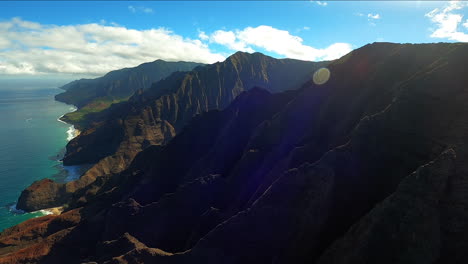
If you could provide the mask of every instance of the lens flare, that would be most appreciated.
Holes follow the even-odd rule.
[[[321,85],[325,83],[329,80],[330,76],[330,71],[326,68],[319,68],[313,75],[313,82],[318,85]]]

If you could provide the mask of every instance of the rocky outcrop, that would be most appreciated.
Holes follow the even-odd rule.
[[[242,93],[226,109],[209,111],[195,117],[182,129],[165,145],[147,147],[136,155],[129,167],[119,173],[100,176],[79,190],[71,197],[68,212],[80,207],[80,221],[63,230],[71,230],[51,246],[46,256],[30,262],[49,263],[71,262],[124,263],[348,263],[376,262],[393,263],[462,263],[467,260],[468,209],[467,184],[468,161],[467,82],[463,68],[468,52],[467,44],[440,44],[406,45],[379,43],[363,47],[330,64],[331,79],[321,86],[309,81],[299,90],[272,94],[258,87]],[[12,264],[10,256],[17,256],[17,261],[25,261],[20,249],[1,245],[0,259]],[[41,225],[31,221],[31,233]]]
[[[0,255],[1,253],[0,263],[36,263],[42,260],[45,256],[49,254],[54,246],[72,232],[73,228],[81,221],[80,209],[75,209],[58,216],[51,215],[38,218],[34,218],[11,228],[4,230],[0,235]],[[12,251],[16,254],[7,254]]]
[[[23,210],[28,211],[35,211],[39,209],[49,208],[59,206],[61,206],[67,201],[61,198],[61,184],[56,183],[50,179],[45,179],[34,182],[31,186],[23,190],[18,200],[17,207]]]

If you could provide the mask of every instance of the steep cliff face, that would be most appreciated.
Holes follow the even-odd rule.
[[[138,92],[126,102],[111,108],[105,120],[84,132],[67,146],[67,154],[64,158],[64,164],[93,163],[118,151],[114,145],[125,142],[143,145],[160,145],[166,143],[177,132],[191,120],[193,116],[214,109],[223,109],[242,92],[257,86],[262,87],[270,91],[275,92],[299,88],[318,68],[327,64],[326,62],[317,63],[286,59],[279,60],[257,53],[251,54],[238,52],[224,62],[197,68],[187,73],[175,73],[163,80],[154,84],[150,89]],[[94,150],[96,144],[109,147],[103,152]],[[116,144],[100,143],[110,140],[115,140]],[[116,131],[115,135],[109,135],[106,130]],[[120,139],[122,133],[124,138]]]
[[[56,95],[56,100],[81,107],[86,105],[98,98],[124,98],[130,96],[136,91],[140,89],[145,89],[150,88],[151,84],[165,78],[174,72],[179,71],[189,71],[198,66],[203,64],[191,62],[168,62],[161,60],[155,60],[157,61],[142,64],[133,68],[126,68],[110,72],[103,76],[95,79],[83,79],[74,81],[61,87],[66,92]]]
[[[97,119],[94,125],[84,131],[67,145],[67,152],[63,160],[65,165],[97,163],[78,181],[65,185],[43,180],[40,185],[46,187],[37,192],[44,192],[53,188],[58,191],[50,194],[63,203],[68,201],[73,193],[94,181],[96,177],[107,174],[119,172],[126,168],[138,152],[151,145],[164,145],[196,115],[214,109],[223,109],[242,92],[252,88],[256,85],[260,85],[273,92],[297,88],[319,68],[329,63],[321,62],[317,63],[286,59],[278,60],[259,53],[250,54],[239,52],[228,58],[225,62],[199,67],[187,73],[183,72],[176,72],[167,78],[156,83],[150,88],[134,95],[129,101],[112,106],[107,112]],[[46,203],[37,200],[31,194],[27,191],[22,193],[18,208],[32,210],[47,208]],[[40,203],[44,207],[37,207]]]
[[[358,263],[369,262],[400,263],[463,263],[468,259],[467,190],[468,154],[467,91],[468,78],[462,69],[468,55],[468,44],[438,44],[406,45],[379,43],[363,47],[328,65],[332,77],[325,84],[317,85],[310,81],[297,90],[274,94],[258,88],[242,93],[224,110],[209,111],[194,118],[165,145],[151,146],[138,153],[129,167],[118,173],[101,176],[77,191],[70,199],[68,211],[60,216],[44,218],[44,222],[57,220],[68,213],[78,213],[77,220],[46,233],[36,218],[24,233],[12,228],[0,236],[0,263],[30,262],[47,263],[71,262],[128,263]],[[140,106],[144,100],[142,96],[134,99]],[[42,240],[30,235],[38,233]],[[9,242],[13,234],[15,243]]]
[[[133,68],[126,68],[110,72],[102,77],[94,79],[83,79],[72,82],[61,87],[66,92],[56,95],[56,100],[75,105],[78,107],[77,111],[68,113],[61,117],[61,120],[72,124],[78,129],[83,130],[93,126],[93,123],[97,122],[106,116],[108,108],[112,105],[126,100],[137,91],[148,89],[153,83],[165,78],[171,74],[178,71],[185,72],[203,64],[188,62],[169,62],[159,60],[149,63],[145,63]]]

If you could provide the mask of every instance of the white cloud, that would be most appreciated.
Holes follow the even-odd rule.
[[[297,36],[292,35],[287,31],[274,28],[270,26],[263,25],[256,27],[248,27],[242,30],[230,31],[219,30],[210,35],[210,41],[223,45],[232,50],[238,50],[251,52],[254,51],[254,47],[261,48],[269,52],[271,52],[290,58],[305,60],[329,60],[339,58],[352,50],[351,46],[346,43],[335,43],[324,49],[319,49],[309,46],[303,44],[303,39]]]
[[[326,6],[329,4],[327,2],[321,1],[314,1],[315,3],[321,6]]]
[[[371,13],[369,13],[366,15],[363,13],[354,13],[354,15],[361,17],[367,17],[368,24],[371,26],[375,26],[378,25],[374,22],[376,22],[376,20],[382,19],[381,18],[380,14],[376,13],[375,14]]]
[[[14,18],[0,23],[0,74],[77,74],[83,76],[97,76],[116,69],[135,66],[145,62],[161,59],[169,61],[191,61],[209,63],[225,60],[225,55],[214,51],[209,47],[215,43],[234,51],[244,51],[249,52],[266,51],[273,55],[305,60],[329,60],[338,58],[351,51],[351,45],[344,43],[336,43],[321,49],[305,45],[303,39],[286,31],[267,26],[249,27],[235,31],[218,30],[208,34],[199,30],[197,39],[186,38],[164,28],[159,28],[144,30],[131,29],[104,21],[98,23],[75,25],[47,25],[23,20],[19,18]]]
[[[304,26],[303,29],[304,30],[308,31],[309,29],[310,31],[310,27],[306,26]]]
[[[211,34],[210,38],[210,42],[215,43],[226,46],[227,47],[232,50],[249,52],[253,52],[255,51],[251,48],[246,46],[246,42],[238,40],[236,34],[232,31],[231,31],[218,30]]]
[[[141,12],[144,13],[151,14],[149,13],[154,13],[153,9],[141,6],[134,6],[130,5],[129,7],[128,5],[128,9],[133,13]]]
[[[199,34],[198,37],[202,40],[208,40],[209,38],[209,36],[203,31],[198,30]]]
[[[458,26],[462,23],[463,15],[453,12],[459,10],[460,10],[468,6],[467,2],[457,1],[450,1],[443,9],[437,8],[426,14],[425,16],[429,18],[433,23],[437,25],[437,28],[432,32],[431,37],[434,38],[439,38],[446,39],[463,42],[468,42],[468,36],[467,32],[460,31]],[[467,22],[462,25],[468,29],[468,19]]]
[[[21,27],[27,29],[31,29],[33,30],[38,29],[42,26],[38,23],[27,21],[21,20],[20,18],[16,17],[12,19],[12,23],[15,24],[16,24]]]
[[[163,28],[144,30],[136,30],[118,26],[95,24],[71,25],[60,26],[54,25],[45,25],[16,18],[0,23],[0,74],[25,74],[62,73],[92,75],[99,75],[119,68],[135,66],[142,63],[159,59],[170,61],[177,61],[182,60],[209,63],[225,60],[223,55],[212,52],[207,45],[196,39],[185,38]]]

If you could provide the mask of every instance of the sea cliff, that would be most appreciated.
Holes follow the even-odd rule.
[[[295,84],[283,82],[284,89],[270,85],[269,67],[256,67],[239,61],[261,55],[240,53],[223,63],[206,66],[185,74],[178,73],[153,85],[149,90],[138,92],[127,102],[111,108],[108,118],[70,142],[74,151],[92,149],[92,143],[115,144],[116,148],[100,145],[101,155],[108,153],[114,158],[92,156],[108,166],[109,171],[95,170],[92,178],[88,171],[80,180],[63,185],[48,181],[38,182],[30,187],[28,197],[38,196],[37,206],[53,203],[67,204],[62,215],[37,218],[0,233],[0,263],[172,263],[462,263],[468,260],[467,224],[468,140],[467,77],[464,66],[468,58],[468,44],[417,44],[374,43],[358,49],[339,59],[325,64],[331,75],[327,82],[315,82],[313,76],[318,68],[307,74],[308,79]],[[174,128],[167,138],[152,138],[170,125]],[[139,150],[126,156],[122,146]],[[208,108],[218,102],[217,109]]]

